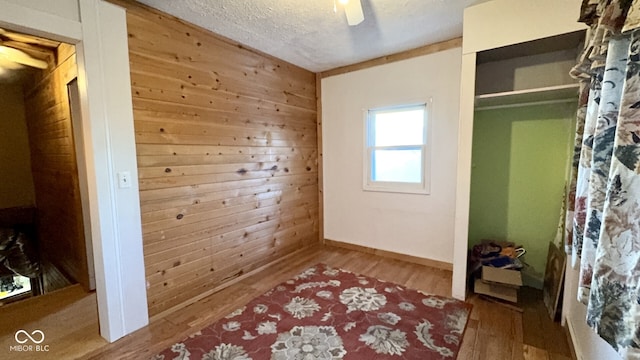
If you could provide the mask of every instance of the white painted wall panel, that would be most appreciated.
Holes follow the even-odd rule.
[[[13,3],[31,9],[48,13],[63,18],[75,21],[80,21],[79,8],[78,0],[3,0],[9,3]]]
[[[77,12],[78,6],[78,0],[62,0],[50,1],[46,0],[38,1],[27,1],[15,0],[0,0],[0,27],[20,32],[75,44],[82,39],[82,29]],[[67,9],[75,9],[73,12]],[[24,7],[27,5],[31,5],[31,7]]]
[[[324,168],[324,225],[325,238],[449,263],[453,263],[453,246],[459,99],[461,59],[461,49],[457,48],[437,53],[326,78],[322,80],[322,97]],[[431,117],[431,195],[372,192],[363,190],[364,130],[364,110],[375,107],[426,101],[433,98]]]
[[[577,22],[582,0],[494,0],[466,8],[464,14],[463,41],[463,53],[466,54],[520,43],[548,37],[560,34],[586,29],[586,25]]]
[[[460,98],[458,139],[457,146],[457,174],[455,215],[454,242],[452,289],[452,296],[462,300],[466,299],[467,281],[467,258],[470,200],[471,170],[474,111],[476,68],[477,57],[475,53],[462,55]]]
[[[79,60],[79,80],[83,117],[89,120],[84,123],[85,157],[92,168],[89,172],[89,186],[92,220],[98,222],[98,228],[92,225],[94,254],[101,335],[111,342],[148,324],[148,316],[140,215],[138,183],[134,181],[129,188],[118,188],[118,173],[126,171],[130,173],[132,179],[138,179],[135,147],[125,11],[118,6],[99,0],[81,0],[83,40],[78,48]]]

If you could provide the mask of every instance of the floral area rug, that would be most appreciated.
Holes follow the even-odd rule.
[[[318,264],[271,290],[218,321],[156,355],[151,359],[260,360],[365,359],[455,359],[457,355],[472,305],[454,299],[421,293],[398,285]]]

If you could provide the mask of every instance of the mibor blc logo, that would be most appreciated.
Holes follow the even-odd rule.
[[[14,338],[18,345],[12,345],[9,347],[9,351],[22,352],[49,352],[49,345],[42,345],[45,339],[45,335],[43,331],[36,329],[30,333],[25,330],[21,329],[15,332]]]

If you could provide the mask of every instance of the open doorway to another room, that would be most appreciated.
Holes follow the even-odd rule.
[[[89,226],[87,209],[82,200],[87,188],[78,172],[83,166],[82,152],[76,151],[82,140],[78,107],[77,72],[75,46],[8,30],[0,29],[0,140],[0,306],[74,285],[87,292],[95,289]]]

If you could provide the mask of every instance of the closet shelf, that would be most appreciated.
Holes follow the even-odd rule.
[[[522,106],[529,105],[555,103],[573,101],[577,101],[579,86],[578,84],[569,84],[567,85],[562,85],[512,91],[477,95],[475,98],[475,106],[476,110],[484,110]]]

